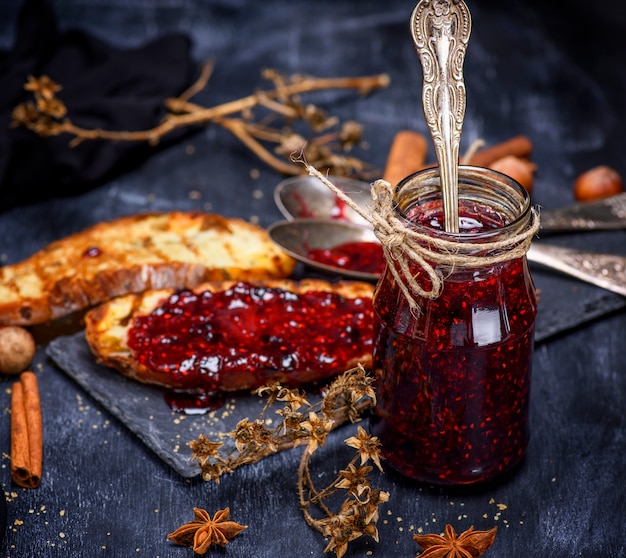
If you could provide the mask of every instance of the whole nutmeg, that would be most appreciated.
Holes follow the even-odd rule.
[[[619,173],[615,170],[605,165],[600,165],[581,174],[576,180],[574,184],[574,196],[577,201],[591,201],[607,197],[621,193],[624,189],[623,180]]]
[[[0,373],[13,375],[21,373],[29,367],[34,357],[36,349],[36,345],[33,336],[25,328],[14,326],[0,327]]]
[[[536,170],[536,165],[527,159],[519,157],[513,155],[509,155],[495,161],[489,165],[491,169],[502,173],[514,179],[529,192],[531,192],[534,184],[534,174]]]

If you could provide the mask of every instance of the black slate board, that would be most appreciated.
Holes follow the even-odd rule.
[[[191,451],[187,443],[202,433],[212,440],[224,442],[223,452],[235,451],[233,439],[224,434],[234,429],[239,421],[245,418],[253,419],[258,416],[264,401],[256,395],[242,394],[227,398],[223,407],[203,415],[186,415],[172,410],[167,403],[162,389],[130,380],[105,366],[96,362],[86,342],[83,331],[72,335],[59,337],[49,344],[47,353],[55,363],[132,432],[149,448],[183,477],[191,478],[201,474],[198,465],[191,460]],[[540,293],[540,309],[538,315],[536,338],[538,342],[626,305],[626,299],[595,289],[597,298],[593,298],[593,293],[577,297],[556,296],[556,290],[562,294],[565,289],[582,290],[595,288],[561,277],[535,273],[535,281]]]
[[[187,443],[203,433],[213,441],[224,441],[223,451],[227,453],[235,450],[234,440],[224,434],[234,429],[238,421],[245,417],[256,418],[262,409],[263,399],[254,395],[238,395],[236,399],[227,399],[222,407],[203,415],[187,415],[172,410],[164,399],[164,393],[160,388],[147,385],[131,380],[96,362],[85,340],[84,332],[61,337],[49,343],[47,354],[94,398],[123,423],[166,463],[184,477],[193,477],[201,474],[198,465],[190,460],[191,451]]]

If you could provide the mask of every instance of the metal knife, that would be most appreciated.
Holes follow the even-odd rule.
[[[540,210],[540,222],[541,230],[545,232],[559,232],[626,229],[626,192],[617,195],[595,201],[578,203],[551,210]]]
[[[592,252],[560,247],[539,241],[533,242],[527,256],[529,261],[560,272],[626,297],[626,256]],[[564,232],[626,229],[626,192],[611,197],[591,202],[577,203],[557,209],[540,211],[540,226],[542,232]]]
[[[528,261],[536,263],[621,295],[626,297],[626,257],[618,255],[598,253],[560,247],[539,242],[533,242],[527,254]]]

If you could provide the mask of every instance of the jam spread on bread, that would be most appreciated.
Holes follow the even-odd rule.
[[[135,359],[145,367],[158,373],[171,375],[173,383],[183,390],[201,389],[206,392],[219,391],[225,378],[236,378],[240,374],[259,388],[275,375],[281,382],[289,384],[290,372],[296,385],[303,379],[299,374],[314,370],[318,378],[327,378],[343,371],[354,355],[370,354],[372,345],[372,304],[369,296],[349,298],[334,292],[317,291],[295,292],[280,288],[255,285],[245,282],[237,282],[229,289],[219,292],[183,290],[174,292],[149,314],[134,316],[128,332],[127,341]]]

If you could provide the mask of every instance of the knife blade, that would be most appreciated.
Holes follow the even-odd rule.
[[[589,202],[580,202],[554,209],[548,210],[540,209],[540,227],[543,232],[559,232],[626,229],[626,192],[606,198]]]
[[[612,254],[591,252],[551,245],[539,242],[533,242],[527,254],[528,261],[536,263],[615,293],[626,296],[626,257]]]

